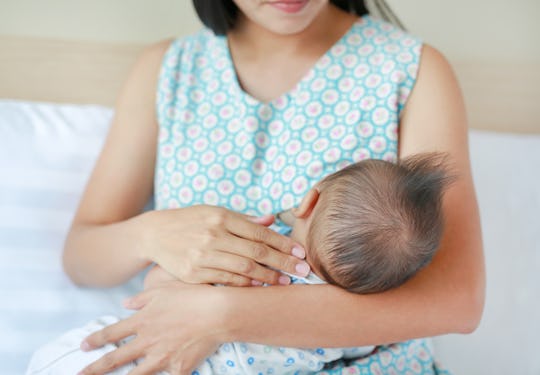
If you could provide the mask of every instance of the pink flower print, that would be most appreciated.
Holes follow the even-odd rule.
[[[286,193],[282,196],[281,201],[281,207],[283,207],[285,209],[292,208],[293,206],[294,199],[291,193]]]
[[[315,102],[311,102],[307,107],[306,111],[309,116],[314,117],[319,116],[322,110],[322,105],[321,107],[320,103]]]
[[[230,153],[233,147],[230,141],[225,141],[218,146],[218,153],[222,155],[226,155],[226,154]]]
[[[205,176],[201,175],[198,176],[193,179],[193,184],[194,190],[199,192],[204,190],[207,186],[207,179]]]
[[[402,39],[401,44],[406,47],[410,47],[415,44],[415,40],[409,37]]]
[[[189,148],[183,147],[178,150],[177,155],[176,155],[178,160],[184,162],[190,159],[191,155],[191,151]]]
[[[293,192],[296,194],[300,194],[304,193],[307,187],[307,181],[305,177],[303,176],[299,176],[301,177],[296,178],[293,183]]]
[[[340,44],[331,48],[331,54],[335,56],[341,56],[346,50],[345,46],[341,44]]]
[[[353,80],[350,78],[347,77],[340,80],[338,86],[340,91],[345,92],[346,92],[350,91],[353,87]]]
[[[213,114],[209,114],[208,116],[204,117],[203,122],[203,126],[206,128],[211,128],[216,125],[217,121],[217,117]]]
[[[296,169],[294,166],[289,166],[285,168],[282,173],[282,180],[285,182],[290,182],[294,176]]]
[[[360,112],[357,110],[352,110],[354,111],[350,111],[347,115],[345,121],[347,125],[352,125],[356,124],[360,117]]]
[[[269,138],[268,135],[263,132],[258,132],[255,138],[256,143],[260,148],[264,148],[268,146],[269,142]]]
[[[176,161],[172,158],[167,161],[166,168],[165,168],[168,173],[172,173],[175,170],[176,166]]]
[[[223,168],[222,166],[218,164],[213,164],[208,171],[208,174],[211,179],[216,180],[222,178],[224,173]]]
[[[177,56],[171,56],[173,57],[169,57],[166,62],[166,65],[171,68],[174,68],[178,62],[178,60]]]
[[[363,98],[360,102],[360,108],[365,111],[369,111],[373,109],[375,105],[376,101],[374,97],[371,96]]]
[[[370,72],[370,68],[368,65],[364,64],[360,64],[355,68],[354,73],[353,73],[355,77],[360,78],[364,77]]]
[[[167,204],[167,208],[170,209],[174,209],[179,208],[179,202],[175,199],[169,199],[169,200]]]
[[[166,145],[161,149],[162,157],[167,158],[171,157],[173,153],[173,147],[170,145]]]
[[[272,209],[272,206],[270,201],[268,200],[270,199],[264,199],[258,204],[258,208],[260,212],[264,214],[268,214],[271,213]]]
[[[233,185],[230,181],[226,180],[218,183],[218,189],[219,193],[224,194],[222,195],[227,195],[231,194],[233,189]]]
[[[232,106],[226,106],[222,108],[221,108],[219,112],[221,117],[225,119],[232,117],[233,111],[231,107]]]
[[[319,125],[322,129],[326,129],[332,126],[333,126],[335,120],[333,116],[329,115],[324,115],[320,118]]]
[[[166,141],[168,139],[169,135],[169,131],[165,128],[160,128],[159,135],[159,142],[162,143]]]
[[[231,205],[234,210],[238,211],[242,211],[245,209],[246,203],[245,198],[239,195],[234,195],[231,199]]]
[[[316,92],[317,92],[323,89],[326,83],[326,81],[322,78],[316,78],[311,85],[311,89]]]
[[[221,76],[221,78],[224,83],[228,83],[232,81],[233,77],[233,75],[232,71],[225,71]]]
[[[308,143],[313,141],[318,135],[318,130],[315,128],[311,127],[306,129],[302,132],[302,140],[304,143]]]
[[[374,151],[378,153],[383,151],[386,147],[386,141],[383,137],[377,136],[376,136],[372,138],[369,144],[369,147]]]
[[[353,34],[347,38],[347,40],[348,44],[353,45],[358,45],[362,43],[363,42],[363,38],[359,35],[357,34]]]
[[[191,176],[193,176],[198,170],[198,166],[197,162],[193,161],[189,161],[185,166],[185,168],[184,170],[186,175]]]
[[[387,83],[386,83],[382,85],[377,89],[377,96],[381,98],[387,97],[390,92],[392,87],[391,84]]]
[[[272,116],[272,112],[273,112],[270,106],[266,105],[263,105],[259,108],[258,113],[260,118],[265,121],[269,120]]]
[[[293,140],[287,145],[286,150],[286,151],[288,155],[293,155],[300,151],[301,145],[301,143],[297,140]]]
[[[240,158],[236,155],[233,154],[226,157],[225,161],[225,165],[227,168],[232,170],[238,168],[240,164]]]
[[[402,63],[408,63],[412,61],[413,60],[413,56],[411,53],[407,52],[402,52],[404,53],[399,54],[397,58],[398,61]]]
[[[290,131],[286,130],[280,135],[279,140],[279,142],[278,142],[280,146],[284,145],[290,138]]]
[[[357,162],[368,159],[371,157],[371,154],[369,150],[361,148],[363,149],[361,149],[356,150],[353,154],[353,159],[356,163]]]
[[[287,109],[284,114],[283,117],[285,121],[290,121],[293,116],[294,116],[295,112],[295,107],[290,107],[292,108]]]
[[[197,57],[195,61],[195,65],[200,68],[200,67],[204,67],[207,63],[207,59],[203,57]]]
[[[345,67],[350,68],[356,65],[358,60],[357,56],[351,54],[347,54],[342,60],[342,61],[345,66]]]
[[[275,158],[276,155],[278,150],[276,146],[274,145],[272,146],[270,146],[266,151],[266,160],[271,161]]]
[[[273,176],[271,172],[267,172],[263,177],[262,182],[262,186],[266,188],[270,185],[273,179]]]
[[[237,172],[235,176],[235,183],[240,186],[247,186],[250,182],[250,175],[247,171],[242,169]]]
[[[171,186],[175,188],[179,187],[182,183],[183,181],[183,177],[181,173],[179,172],[174,172],[171,177]]]
[[[380,367],[379,363],[375,362],[370,365],[369,373],[375,375],[383,375],[383,373]]]
[[[226,65],[227,64],[227,60],[225,58],[221,58],[216,61],[216,66],[218,70],[222,70]]]
[[[386,153],[385,153],[382,158],[385,161],[394,163],[397,162],[397,156],[395,152],[390,151]]]
[[[398,99],[397,94],[394,93],[390,95],[387,100],[387,104],[388,108],[392,111],[396,111],[398,106]]]
[[[198,137],[200,135],[201,131],[200,127],[197,125],[192,125],[194,126],[190,126],[187,131],[188,136],[193,139],[194,138]]]
[[[297,97],[297,105],[303,105],[310,99],[310,95],[308,91],[302,91]]]
[[[276,171],[280,171],[283,167],[285,163],[286,159],[285,156],[281,155],[275,159],[275,160],[273,164],[273,170]]]
[[[262,193],[260,187],[250,187],[247,191],[247,195],[249,199],[254,200],[259,200],[262,195]]]
[[[323,167],[321,162],[320,161],[316,161],[312,163],[311,163],[307,169],[307,172],[308,176],[314,178],[318,176],[322,173],[322,169]]]
[[[341,116],[345,114],[350,108],[350,103],[347,101],[342,101],[335,106],[334,111],[336,115]]]
[[[275,107],[280,110],[284,109],[286,106],[287,102],[284,97],[278,97],[274,102]]]
[[[380,45],[385,43],[388,42],[388,38],[382,35],[378,35],[380,36],[376,36],[373,40],[374,44]]]
[[[269,131],[271,135],[275,136],[279,134],[283,129],[284,125],[282,121],[278,120],[273,120],[269,125]]]
[[[367,56],[371,54],[374,50],[374,48],[371,44],[367,44],[358,49],[358,53],[362,56]]]
[[[340,150],[336,148],[332,148],[325,152],[323,157],[326,162],[330,163],[334,162],[338,160],[341,154]]]
[[[168,107],[166,111],[166,115],[167,119],[171,121],[175,119],[176,113],[177,112],[175,108],[173,107]]]
[[[204,97],[204,93],[200,90],[195,90],[191,92],[191,99],[196,103],[200,103]]]
[[[399,98],[399,102],[403,104],[407,101],[408,97],[409,97],[410,91],[408,88],[402,88],[402,90],[400,93]]]
[[[212,142],[217,143],[221,141],[225,138],[225,131],[221,128],[217,128],[213,130],[212,130],[210,134],[210,138]]]
[[[217,205],[218,203],[218,196],[216,192],[214,191],[208,191],[204,193],[203,200],[205,204],[213,205]]]
[[[401,71],[395,71],[391,74],[390,79],[393,83],[400,83],[404,81],[405,79],[405,73]]]
[[[218,105],[216,106],[222,105],[225,101],[226,97],[224,93],[223,92],[219,92],[215,94],[212,101],[214,105]]]
[[[335,90],[331,90],[328,90],[323,93],[322,98],[323,102],[328,105],[333,104],[338,100],[339,96],[338,92]]]
[[[347,150],[351,150],[356,147],[357,143],[357,140],[355,136],[351,134],[349,135],[348,135],[341,141],[340,145],[342,149]]]
[[[340,65],[334,65],[328,69],[327,72],[327,77],[334,80],[335,79],[339,78],[342,74],[342,69]]]
[[[397,124],[393,123],[387,127],[385,133],[388,139],[394,141],[396,141],[398,138],[398,129]]]
[[[246,144],[248,140],[248,136],[244,132],[240,132],[235,138],[235,144],[237,147],[241,147],[245,145]]]
[[[207,165],[211,163],[215,160],[215,153],[212,151],[208,151],[204,153],[202,157],[202,164]]]
[[[169,198],[170,194],[170,190],[169,186],[166,185],[162,187],[161,193],[162,197],[166,199]]]
[[[241,125],[241,123],[239,119],[235,118],[228,123],[227,128],[230,133],[234,133],[238,131],[240,129]]]
[[[319,60],[319,64],[318,64],[321,68],[325,68],[326,67],[330,64],[331,60],[331,58],[329,56],[325,55]]]
[[[258,120],[254,117],[248,117],[247,119],[246,117],[245,124],[246,130],[248,130],[250,132],[255,132],[258,128]]]
[[[381,83],[382,79],[383,78],[379,75],[377,74],[373,74],[369,76],[366,81],[366,86],[371,88],[375,88],[376,87]]]
[[[303,151],[297,156],[296,160],[296,164],[300,166],[304,166],[310,162],[313,156],[311,152],[307,151]]]
[[[183,110],[181,115],[182,119],[185,123],[192,123],[194,119],[194,115],[191,111],[187,110]]]
[[[365,27],[363,31],[363,35],[368,38],[369,38],[373,37],[376,33],[376,30],[374,28],[370,27]]]
[[[313,148],[316,152],[320,152],[327,148],[329,144],[329,142],[328,140],[324,138],[320,138],[314,143]]]
[[[205,150],[208,145],[208,141],[205,139],[198,139],[194,144],[194,148],[197,152],[201,152]]]
[[[357,102],[362,97],[365,95],[365,91],[363,87],[356,87],[352,92],[350,98],[353,102]]]
[[[270,189],[270,194],[272,198],[272,199],[277,200],[281,195],[283,191],[283,187],[281,183],[277,182],[273,184]]]
[[[384,61],[385,60],[385,56],[381,53],[378,53],[369,58],[371,59],[369,60],[372,65],[377,66],[381,65]]]
[[[384,107],[380,107],[373,111],[372,118],[373,122],[377,125],[382,125],[386,124],[388,120],[390,115],[387,109],[383,108]]]
[[[242,153],[242,157],[246,160],[250,160],[254,158],[256,154],[256,150],[254,145],[253,144],[249,144],[247,145],[246,145]]]
[[[337,125],[339,126],[335,126],[330,133],[331,138],[333,139],[337,139],[342,138],[345,132],[345,127],[342,125]]]
[[[207,86],[209,91],[212,92],[216,90],[219,86],[219,82],[217,80],[213,80],[209,82],[208,86]]]
[[[266,165],[264,161],[260,159],[258,159],[254,161],[252,168],[253,173],[257,175],[262,175],[266,170]]]
[[[191,189],[187,187],[183,187],[179,192],[178,197],[180,201],[181,202],[185,204],[191,203],[191,202],[193,198],[193,193]]]

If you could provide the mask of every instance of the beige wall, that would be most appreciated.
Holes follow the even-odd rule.
[[[451,60],[488,62],[494,60],[509,62],[540,62],[540,0],[388,0],[410,30],[443,51]],[[0,0],[0,35],[20,35],[52,38],[118,42],[147,43],[167,37],[192,32],[200,27],[189,0]]]

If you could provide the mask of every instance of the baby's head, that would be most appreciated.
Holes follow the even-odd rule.
[[[430,262],[439,245],[443,230],[442,195],[451,178],[447,175],[446,157],[440,153],[417,154],[404,159],[395,164],[379,160],[367,160],[349,166],[323,179],[308,193],[295,213],[296,219],[292,235],[304,243],[307,253],[307,259],[314,271],[326,281],[356,293],[370,293],[379,292],[399,286]]]

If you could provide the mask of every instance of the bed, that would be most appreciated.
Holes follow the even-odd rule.
[[[105,136],[112,116],[114,99],[131,65],[143,46],[131,45],[112,45],[7,37],[0,37],[0,335],[0,375],[22,374],[32,350],[69,328],[80,325],[92,318],[107,313],[124,315],[119,302],[142,287],[138,277],[123,286],[108,291],[76,288],[61,271],[60,254],[64,238],[85,184]],[[470,336],[449,335],[433,339],[438,359],[456,374],[540,374],[540,344],[537,339],[540,329],[540,222],[540,122],[540,66],[533,64],[506,66],[456,62],[455,66],[466,96],[472,127],[470,134],[471,158],[480,207],[488,277],[486,309],[480,328]]]

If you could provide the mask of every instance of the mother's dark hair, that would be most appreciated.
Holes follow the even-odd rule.
[[[204,25],[213,30],[216,35],[223,35],[234,26],[238,13],[238,9],[233,0],[193,0],[194,7],[200,19]],[[360,16],[370,13],[365,4],[365,0],[330,0],[331,3],[344,11],[353,13]],[[375,0],[374,4],[378,11],[384,19],[392,21],[400,26],[399,22],[384,0]]]

